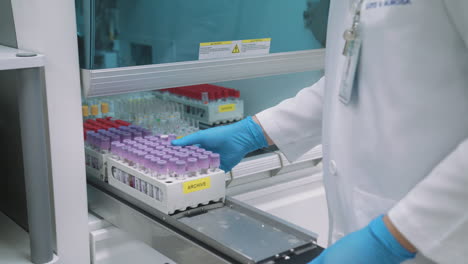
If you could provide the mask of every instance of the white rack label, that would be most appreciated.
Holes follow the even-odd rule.
[[[216,59],[221,58],[238,57],[247,56],[264,55],[270,53],[271,38],[264,38],[262,39],[239,40],[233,41],[228,41],[212,42],[200,43],[199,54],[199,60]]]

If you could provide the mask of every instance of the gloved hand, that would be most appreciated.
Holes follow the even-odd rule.
[[[350,264],[396,264],[415,257],[416,255],[403,248],[390,232],[383,221],[383,215],[372,221],[368,226],[362,229],[348,235],[343,238],[324,251],[320,256],[308,264],[339,264],[343,263]]]
[[[269,146],[261,128],[251,117],[248,117],[243,120],[233,124],[225,126],[222,126],[200,131],[177,140],[173,140],[172,144],[176,146],[181,146],[199,144],[203,148],[220,154],[221,162],[221,169],[227,172],[240,162],[245,155],[255,150]]]

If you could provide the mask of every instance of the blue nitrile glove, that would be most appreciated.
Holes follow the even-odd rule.
[[[220,154],[221,162],[221,169],[227,172],[240,162],[245,155],[255,150],[269,146],[261,128],[251,117],[248,117],[243,120],[233,124],[225,126],[222,126],[200,131],[177,140],[173,140],[172,144],[176,146],[181,146],[198,144],[203,148]]]
[[[396,264],[415,257],[416,255],[403,248],[390,232],[383,221],[383,215],[372,221],[368,226],[362,229],[348,235],[343,238],[324,251],[318,258],[308,264],[339,264],[343,263],[350,264]]]

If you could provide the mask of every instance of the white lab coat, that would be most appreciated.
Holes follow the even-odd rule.
[[[366,226],[372,219],[381,214],[387,213],[396,226],[419,250],[417,258],[406,263],[468,263],[468,0],[400,0],[364,1],[362,16],[362,49],[355,87],[355,92],[350,103],[346,106],[337,98],[344,58],[341,54],[344,43],[342,36],[344,30],[350,26],[353,14],[350,0],[331,0],[327,46],[325,77],[311,87],[303,89],[297,96],[258,114],[259,121],[267,133],[290,160],[294,160],[316,145],[322,143],[324,152],[324,182],[327,192],[332,242],[351,232]]]

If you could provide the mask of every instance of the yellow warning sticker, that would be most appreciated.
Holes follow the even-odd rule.
[[[271,42],[271,38],[265,38],[263,39],[254,39],[246,40],[242,40],[242,43],[247,43],[262,42]]]
[[[224,45],[232,44],[234,42],[230,41],[221,41],[219,42],[212,42],[200,43],[200,46],[209,46]]]
[[[232,53],[240,53],[240,50],[238,45],[235,45],[234,49],[233,49]]]
[[[210,177],[206,177],[204,178],[195,180],[183,183],[183,193],[186,194],[194,192],[203,190],[208,189],[211,187],[211,181]]]
[[[265,55],[270,53],[271,38],[258,38],[260,39],[238,40],[232,41],[228,41],[210,42],[200,43],[199,52],[199,60],[203,60],[225,58],[233,57]]]
[[[236,105],[234,104],[227,104],[225,105],[221,105],[218,107],[218,111],[221,113],[235,111],[236,109]]]

